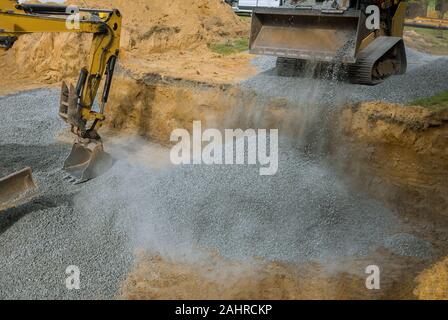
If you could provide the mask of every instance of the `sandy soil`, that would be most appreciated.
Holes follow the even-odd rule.
[[[447,160],[448,154],[447,144],[448,130],[447,111],[433,112],[421,107],[406,107],[378,102],[360,104],[345,109],[342,116],[343,130],[351,141],[352,156],[357,153],[360,158],[354,157],[345,163],[346,169],[362,186],[379,199],[386,202],[409,221],[414,221],[417,227],[415,231],[431,241],[443,252],[447,244],[446,231],[448,227],[446,216],[448,212],[448,174]],[[447,288],[448,261],[446,257],[440,259],[419,274],[415,280],[416,286],[412,294],[419,299],[448,299]],[[430,217],[431,222],[426,221],[426,217]]]
[[[418,214],[439,214],[446,217],[448,213],[448,151],[447,147],[448,127],[448,111],[435,112],[419,107],[405,107],[401,105],[387,104],[380,102],[366,102],[344,109],[340,122],[343,126],[344,136],[349,139],[352,147],[357,144],[360,158],[354,157],[343,163],[348,167],[347,171],[355,172],[360,176],[371,177],[363,181],[370,189],[375,190],[391,203],[400,204],[402,212],[406,208],[418,208]]]
[[[248,36],[250,24],[234,14],[229,6],[218,0],[195,0],[167,2],[163,0],[149,1],[140,0],[134,1],[116,0],[113,5],[123,13],[122,47],[119,64],[136,79],[147,73],[156,73],[166,76],[222,83],[232,83],[246,78],[255,73],[255,68],[250,65],[251,56],[245,53],[225,56],[211,52],[207,46],[212,43],[221,43],[231,39]],[[34,88],[38,84],[45,86],[59,82],[63,79],[72,79],[77,77],[81,65],[86,65],[89,52],[91,35],[81,34],[33,34],[22,36],[15,44],[13,48],[4,53],[0,53],[0,65],[7,75],[0,80],[1,93],[6,93],[20,89]],[[110,2],[102,0],[91,0],[89,6],[111,8]],[[84,5],[83,1],[74,1],[75,4]]]
[[[418,276],[416,280],[418,284],[413,293],[420,299],[427,300],[448,300],[448,256],[424,271]]]
[[[15,93],[21,91],[29,90],[43,87],[52,86],[49,84],[45,84],[42,80],[35,77],[31,75],[24,74],[20,74],[16,72],[16,68],[15,64],[11,64],[7,57],[7,53],[0,51],[0,67],[4,72],[0,80],[0,95],[3,95]]]
[[[346,108],[343,112],[342,119],[344,135],[349,137],[352,159],[346,162],[346,172],[357,180],[362,186],[379,199],[386,202],[404,217],[418,226],[414,231],[435,244],[442,252],[446,251],[448,223],[446,217],[448,213],[448,171],[447,162],[448,115],[447,111],[434,112],[420,107],[407,107],[379,102],[369,102]],[[415,280],[416,286],[412,294],[419,299],[448,299],[447,291],[448,259],[443,257],[418,275]],[[359,157],[353,157],[354,153]]]
[[[256,68],[250,64],[250,60],[254,57],[246,53],[240,53],[229,56],[225,56],[209,51],[207,48],[192,50],[185,50],[178,52],[171,52],[160,54],[153,54],[145,58],[136,58],[130,54],[124,63],[127,70],[131,71],[134,77],[140,78],[149,73],[154,73],[169,77],[187,79],[197,81],[215,83],[235,83],[248,78],[256,74]]]
[[[367,259],[347,259],[343,262],[339,261],[330,261],[325,264],[314,262],[297,265],[277,262],[267,262],[262,260],[234,261],[213,255],[206,261],[201,260],[193,263],[175,261],[159,256],[152,256],[141,253],[133,270],[123,284],[119,299],[219,299],[283,299],[287,300],[306,299],[415,299],[428,291],[433,283],[425,279],[427,287],[417,287],[414,279],[427,264],[423,261],[413,258],[399,257],[385,251],[380,251]],[[367,290],[365,286],[367,275],[364,268],[375,263],[380,263],[382,275],[381,290]]]

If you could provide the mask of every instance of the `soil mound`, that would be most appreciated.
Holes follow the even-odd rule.
[[[115,0],[112,6],[109,0],[76,0],[69,3],[85,7],[100,8],[117,8],[123,13],[122,54],[119,62],[126,68],[128,64],[134,67],[141,61],[142,69],[148,68],[143,62],[148,59],[148,55],[184,50],[203,51],[209,43],[220,42],[247,34],[248,24],[235,15],[229,6],[219,0],[175,0],[171,1],[159,0]],[[91,35],[73,34],[46,34],[23,35],[16,43],[12,49],[0,56],[0,66],[9,70],[6,72],[17,78],[26,76],[39,79],[47,83],[53,83],[68,77],[75,77],[79,71],[79,67],[87,63]]]
[[[400,212],[414,212],[419,215],[425,213],[431,216],[446,216],[448,206],[447,189],[447,173],[448,151],[446,147],[446,139],[448,132],[448,111],[435,112],[421,107],[406,107],[396,104],[390,104],[376,101],[363,103],[344,109],[340,122],[343,126],[343,136],[356,144],[348,144],[356,150],[357,154],[362,155],[359,159],[353,156],[345,161],[346,169],[359,174],[360,181],[364,180],[370,191],[376,193],[391,203],[400,203]],[[342,155],[344,148],[340,148],[337,152]],[[336,146],[341,146],[345,143],[340,143]],[[418,212],[413,208],[419,208]]]
[[[448,300],[448,257],[442,260],[431,267],[422,272],[417,278],[418,285],[414,291],[414,293],[419,299],[426,300]]]
[[[136,51],[140,54],[162,52],[173,49],[183,49],[195,47],[212,42],[221,41],[229,37],[234,37],[244,35],[247,25],[236,16],[228,5],[219,0],[175,0],[171,1],[161,0],[115,0],[112,6],[119,9],[123,13],[124,25],[122,46],[128,51]],[[111,8],[110,1],[100,0],[89,0],[86,4],[91,7]],[[79,5],[85,6],[84,1],[77,1]]]

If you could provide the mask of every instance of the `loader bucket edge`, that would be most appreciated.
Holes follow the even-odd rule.
[[[305,10],[278,8],[258,8],[253,11],[250,41],[250,53],[257,54],[316,61],[351,63],[356,63],[356,55],[362,40],[369,33],[365,26],[365,17],[360,10],[350,10],[343,13],[323,13],[318,10]]]
[[[29,200],[37,194],[37,187],[33,179],[32,174],[32,169],[28,167],[22,170],[0,179],[0,211],[4,210],[21,205]]]

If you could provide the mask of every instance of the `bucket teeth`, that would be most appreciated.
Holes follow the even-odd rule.
[[[70,183],[75,184],[75,185],[80,183],[78,178],[74,176],[70,175],[66,175],[63,179]]]
[[[109,170],[113,163],[112,158],[109,154],[104,151],[101,141],[95,141],[79,141],[75,142],[69,155],[64,164],[63,170],[67,172],[66,180],[74,184],[79,184],[95,178],[103,174],[108,170]]]

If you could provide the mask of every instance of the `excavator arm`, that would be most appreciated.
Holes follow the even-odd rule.
[[[62,6],[40,5],[26,4],[20,5],[14,0],[0,0],[0,38],[3,44],[3,49],[9,49],[21,35],[32,33],[62,32],[81,33],[92,33],[93,37],[88,66],[82,67],[76,88],[76,92],[78,99],[75,114],[68,108],[61,107],[60,116],[71,125],[78,136],[82,138],[98,139],[95,128],[104,120],[104,109],[107,101],[115,65],[119,54],[121,23],[121,16],[119,10],[89,9],[79,8],[80,13],[90,13],[90,18],[80,20],[78,24],[71,25],[67,18],[70,14],[70,8]],[[92,111],[93,106],[101,81],[106,76],[105,85],[101,99],[99,112]],[[69,99],[61,99],[64,104],[68,103]],[[88,128],[86,124],[93,121],[92,126]],[[63,88],[63,98],[66,93],[66,88]]]
[[[104,150],[98,131],[105,119],[104,113],[109,94],[115,67],[119,54],[122,19],[120,12],[115,9],[94,9],[38,4],[20,4],[15,0],[0,0],[0,50],[9,50],[21,35],[33,33],[59,33],[64,32],[93,34],[92,43],[87,66],[81,68],[76,87],[63,83],[62,88],[59,112],[60,117],[69,124],[76,138],[72,151],[64,164],[64,168],[72,181],[78,183],[87,181],[101,174],[113,164],[110,157]],[[2,190],[8,190],[8,184],[22,185],[28,189],[34,184],[30,182],[31,170],[21,172],[17,175],[12,175],[0,181],[0,202],[6,201],[2,195]],[[102,80],[104,84],[101,96],[98,100],[99,108],[93,108]],[[25,184],[17,183],[16,179],[26,180]]]

